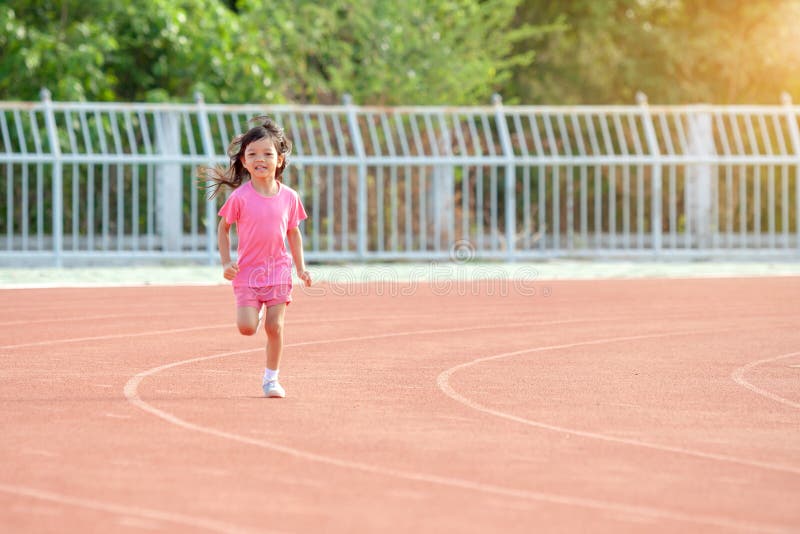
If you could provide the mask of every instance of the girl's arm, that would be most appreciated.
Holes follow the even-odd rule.
[[[230,248],[230,236],[229,234],[231,225],[229,225],[223,216],[220,221],[218,228],[218,245],[221,262],[224,270],[224,277],[229,280],[233,280],[238,272],[238,264],[231,261]]]
[[[299,227],[295,227],[287,232],[287,239],[296,269],[298,277],[303,280],[306,286],[310,286],[312,282],[310,273],[305,270],[305,266],[303,253],[302,236]]]

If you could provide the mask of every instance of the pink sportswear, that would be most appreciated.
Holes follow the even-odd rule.
[[[233,191],[218,213],[229,224],[236,224],[238,237],[238,263],[239,271],[233,282],[234,287],[254,287],[261,288],[280,285],[291,285],[291,273],[292,261],[284,243],[288,231],[297,227],[301,221],[308,218],[297,191],[279,182],[279,189],[277,194],[271,197],[264,196],[255,190],[250,180]]]

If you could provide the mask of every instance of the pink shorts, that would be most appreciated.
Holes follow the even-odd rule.
[[[281,285],[262,287],[234,286],[234,291],[238,307],[247,307],[260,308],[262,303],[268,307],[285,303],[287,304],[291,302],[291,298],[292,284],[281,284]]]

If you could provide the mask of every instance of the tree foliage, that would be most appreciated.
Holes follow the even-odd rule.
[[[5,31],[0,34],[0,98],[37,99],[40,88],[48,87],[57,100],[137,100],[158,101],[170,99],[187,100],[199,89],[212,101],[274,101],[280,98],[270,87],[271,67],[265,56],[242,38],[240,18],[216,0],[146,0],[111,2],[103,0],[13,0],[0,7],[0,25]]]
[[[46,87],[61,99],[70,100],[89,98],[107,100],[114,96],[114,76],[106,70],[106,57],[114,53],[119,46],[114,37],[108,34],[102,20],[85,18],[76,19],[70,18],[70,8],[77,9],[77,3],[29,0],[11,2],[0,6],[0,96],[6,99],[37,100],[41,88]],[[81,5],[84,12],[104,11],[103,0],[84,0]]]
[[[520,48],[534,51],[537,59],[530,69],[516,69],[510,91],[527,102],[571,104],[633,103],[636,91],[643,91],[651,102],[670,104],[702,102],[722,104],[749,103],[777,103],[782,90],[797,93],[800,88],[800,47],[793,37],[796,21],[800,19],[800,2],[794,0],[580,0],[553,2],[547,0],[526,0],[517,12],[517,23],[556,25],[556,31],[519,43]]]
[[[538,104],[580,104],[633,103],[636,91],[643,91],[653,103],[776,103],[782,90],[800,97],[800,49],[794,37],[795,20],[800,20],[800,3],[796,0],[545,0],[327,0],[115,0],[7,0],[0,5],[0,99],[36,100],[44,86],[59,100],[114,100],[137,101],[190,100],[200,90],[209,102],[255,102],[338,103],[347,92],[360,104],[486,104],[494,91],[502,94],[506,102]]]
[[[50,88],[56,99],[103,100],[189,100],[200,89],[209,101],[234,102],[337,102],[347,92],[358,102],[384,104],[467,103],[486,102],[493,91],[501,90],[513,68],[529,64],[532,58],[528,53],[513,53],[513,43],[534,33],[528,25],[511,28],[518,0],[449,0],[433,3],[423,0],[354,2],[346,0],[281,2],[274,0],[242,0],[235,4],[218,0],[147,0],[108,2],[101,0],[12,0],[0,8],[0,23],[6,30],[2,38],[0,98],[36,99],[41,86]]]
[[[442,0],[434,3],[426,0],[352,2],[348,0],[337,0],[321,3],[316,0],[300,0],[290,3],[271,0],[244,0],[239,3],[240,14],[262,28],[271,26],[269,31],[258,32],[262,47],[272,53],[280,77],[279,84],[290,100],[305,102],[332,102],[349,92],[358,103],[387,104],[445,104],[486,103],[493,91],[501,90],[515,68],[530,65],[533,55],[523,51],[514,53],[514,44],[535,34],[536,29],[527,24],[511,27],[519,0]]]
[[[796,37],[797,24],[800,19],[800,2],[793,0],[684,0],[669,21],[669,37],[675,48],[671,63],[674,83],[670,101],[680,100],[682,94],[691,94],[696,101],[726,104],[763,103],[778,104],[781,91],[787,91],[800,97],[800,48]]]

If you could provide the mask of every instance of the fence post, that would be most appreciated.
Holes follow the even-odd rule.
[[[785,110],[787,125],[790,137],[793,152],[797,161],[795,179],[796,180],[795,187],[795,204],[796,224],[795,228],[798,252],[800,252],[800,128],[798,127],[797,114],[795,110],[790,93],[783,92],[781,96],[781,100]],[[785,199],[788,205],[789,199]]]
[[[442,251],[441,240],[441,235],[449,235],[450,241],[446,243],[447,251],[452,254],[455,240],[455,232],[450,232],[450,222],[455,220],[455,165],[450,128],[441,112],[437,115],[441,129],[442,137],[438,140],[434,139],[432,143],[435,155],[446,160],[445,164],[438,164],[433,167],[433,201],[428,203],[429,219],[434,221],[434,229],[439,231],[434,236],[434,240],[437,245],[437,252]]]
[[[504,186],[505,222],[506,256],[507,261],[513,261],[515,257],[516,221],[516,195],[515,188],[516,182],[514,158],[514,151],[503,107],[502,98],[499,94],[495,93],[492,98],[492,102],[495,108],[495,120],[504,156],[506,161]]]
[[[207,165],[213,167],[215,155],[209,120],[204,98],[202,92],[195,92],[195,99],[200,130],[204,151],[208,159]],[[206,240],[208,263],[212,266],[216,264],[217,258],[216,251],[217,245],[216,224],[216,200],[206,198]],[[210,181],[205,184],[210,186]]]
[[[696,112],[689,115],[689,150],[691,156],[697,158],[697,162],[689,164],[687,185],[689,204],[686,208],[687,212],[687,218],[693,221],[698,248],[703,248],[710,243],[712,232],[712,174],[709,160],[715,153],[711,114],[705,111],[705,107],[698,106]]]
[[[53,158],[52,207],[52,222],[54,265],[59,268],[63,266],[63,165],[61,155],[60,145],[54,111],[51,98],[51,93],[46,89],[42,89],[40,94],[42,99],[45,113],[45,118],[51,154]]]
[[[359,162],[358,167],[357,215],[357,247],[358,257],[362,259],[366,258],[368,250],[367,217],[367,204],[368,200],[367,187],[367,173],[366,156],[360,129],[358,123],[356,108],[353,104],[351,95],[345,94],[343,100],[346,109],[349,129],[353,144],[354,149]]]
[[[157,114],[156,141],[158,152],[161,156],[166,157],[166,161],[161,161],[156,170],[156,195],[157,231],[162,236],[162,251],[179,252],[182,246],[182,181],[180,164],[169,160],[170,157],[179,156],[181,152],[180,139],[180,121],[178,115],[171,111],[165,111]]]
[[[646,140],[650,154],[654,160],[651,184],[651,225],[652,245],[655,256],[659,256],[662,248],[662,167],[660,150],[651,112],[649,108],[647,96],[641,92],[637,92],[636,99],[641,110],[641,114]]]

